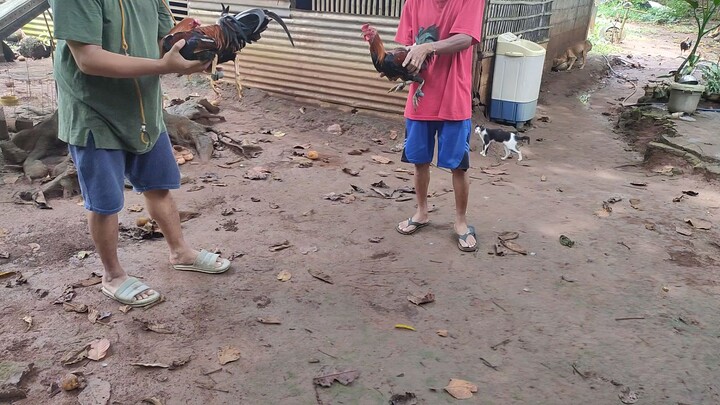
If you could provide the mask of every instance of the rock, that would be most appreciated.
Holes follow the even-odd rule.
[[[80,405],[105,405],[109,403],[111,392],[111,388],[110,383],[96,378],[88,380],[86,388],[79,394],[77,398]]]
[[[23,378],[32,371],[33,363],[21,363],[6,361],[2,361],[0,364],[0,387],[0,402],[8,402],[25,398],[27,393],[20,387]]]
[[[23,170],[26,175],[27,176],[32,179],[37,179],[46,177],[50,172],[49,168],[42,161],[38,160],[29,160],[29,159],[24,162],[23,166]]]
[[[51,53],[50,47],[46,45],[41,41],[33,37],[24,37],[19,43],[18,51],[24,58],[40,59],[49,57]]]
[[[333,124],[327,128],[327,132],[329,132],[335,134],[340,134],[342,133],[342,129],[340,125],[338,124]]]

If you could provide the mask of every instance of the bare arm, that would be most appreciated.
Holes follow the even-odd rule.
[[[403,65],[407,67],[411,74],[417,74],[422,64],[433,51],[437,54],[453,54],[464,50],[472,46],[473,40],[470,35],[462,34],[455,34],[448,38],[440,41],[413,46],[408,49],[410,49]]]
[[[200,61],[188,61],[181,56],[179,51],[186,42],[182,40],[177,42],[175,46],[160,59],[152,59],[128,56],[117,54],[104,50],[101,46],[81,43],[72,41],[67,42],[74,59],[82,72],[89,75],[113,78],[135,78],[143,76],[173,73],[188,74],[203,71],[209,63]]]

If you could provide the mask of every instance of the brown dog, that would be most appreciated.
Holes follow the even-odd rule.
[[[579,69],[583,69],[585,65],[588,52],[592,49],[592,43],[587,40],[574,45],[566,50],[560,57],[553,59],[552,68],[553,71],[565,70],[567,71],[571,70],[576,61],[580,58],[582,59]]]

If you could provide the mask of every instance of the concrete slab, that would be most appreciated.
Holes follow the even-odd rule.
[[[666,135],[662,138],[666,143],[676,148],[681,149],[694,154],[699,157],[702,161],[713,164],[720,164],[720,113],[710,112],[699,112],[694,115],[696,122],[689,122],[681,120],[676,120],[677,137],[671,137]]]

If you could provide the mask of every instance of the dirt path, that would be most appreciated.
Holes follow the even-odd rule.
[[[29,395],[21,404],[75,404],[76,394],[63,392],[49,399],[48,385],[68,370],[78,370],[111,384],[113,404],[134,404],[153,395],[168,404],[384,404],[394,393],[414,392],[422,404],[456,403],[442,388],[454,377],[477,383],[480,391],[467,403],[492,404],[620,403],[619,394],[625,386],[639,394],[638,404],[706,404],[720,402],[718,351],[720,249],[718,243],[720,196],[718,188],[690,175],[668,176],[630,165],[642,161],[613,130],[618,98],[631,93],[628,84],[606,75],[605,60],[594,56],[584,71],[550,74],[543,89],[539,116],[550,117],[528,133],[534,141],[523,149],[527,160],[499,162],[497,153],[484,159],[474,150],[470,220],[478,229],[482,248],[475,254],[460,254],[452,237],[453,201],[449,174],[434,168],[430,187],[433,225],[410,237],[399,235],[392,227],[414,211],[414,202],[380,198],[369,188],[382,179],[391,190],[410,185],[412,175],[394,170],[413,168],[399,163],[400,153],[388,153],[397,142],[390,139],[391,129],[402,133],[402,122],[304,106],[248,90],[242,103],[226,102],[221,112],[229,121],[215,126],[237,140],[259,141],[262,155],[230,170],[217,165],[236,159],[229,149],[208,164],[184,165],[181,170],[195,181],[175,193],[180,209],[200,212],[200,216],[183,224],[187,237],[194,245],[238,255],[230,272],[217,277],[174,272],[168,267],[164,242],[121,240],[121,258],[129,270],[165,294],[168,301],[154,308],[123,313],[93,287],[77,288],[73,301],[113,315],[100,324],[90,324],[86,315],[67,312],[53,302],[68,284],[85,278],[100,268],[96,254],[80,261],[75,254],[92,249],[82,208],[73,201],[52,201],[53,211],[4,203],[0,216],[0,250],[12,254],[0,271],[21,271],[28,284],[4,289],[0,299],[1,362],[33,362],[35,371],[21,383]],[[65,367],[59,361],[66,351],[99,337],[112,343],[107,358]],[[350,385],[314,390],[312,380],[324,365],[360,370],[361,376]],[[517,241],[529,254],[490,255],[499,232],[519,232]],[[323,158],[305,169],[292,159],[295,145],[308,145]],[[676,233],[685,218],[702,218],[714,224],[711,230],[694,230],[691,237]],[[239,349],[241,357],[213,374],[202,375],[219,368],[217,350],[228,345]],[[367,191],[346,204],[323,199],[324,194],[349,192],[353,184]],[[176,369],[141,369],[130,362],[170,362],[190,357],[190,362]],[[420,308],[407,301],[408,293],[432,290],[437,300]],[[162,334],[146,331],[136,319],[166,323],[174,333]],[[273,171],[269,180],[246,180],[243,173],[257,165]],[[204,89],[180,81],[171,90],[172,97]],[[621,197],[608,214],[597,214],[605,200]],[[324,283],[308,273],[319,270],[331,276],[333,284]],[[0,187],[3,201],[24,185]],[[141,213],[122,212],[121,222],[131,225]],[[142,197],[128,192],[126,205],[142,204]],[[273,253],[268,248],[288,240],[292,247]],[[282,283],[275,278],[280,271],[290,271],[293,279]],[[560,234],[576,241],[572,249],[559,244]],[[325,130],[336,122],[345,129],[339,136]],[[373,154],[393,160],[388,166],[372,162]],[[201,182],[209,173],[216,175],[221,186]],[[260,324],[257,318],[279,318],[281,325]],[[33,327],[26,333],[22,316],[33,315]],[[700,194],[673,202],[686,189]],[[397,323],[413,325],[415,332],[393,328]],[[347,155],[348,150],[369,148],[362,156]],[[346,167],[360,171],[356,178],[341,172]],[[449,337],[437,336],[440,329],[448,329]],[[280,138],[263,130],[286,133]]]

